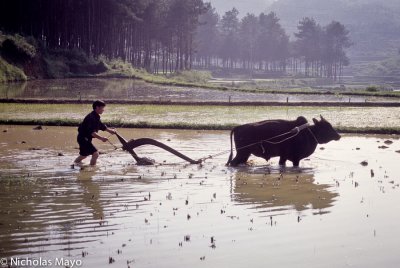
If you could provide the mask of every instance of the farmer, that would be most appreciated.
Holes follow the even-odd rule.
[[[97,132],[100,130],[109,132],[111,134],[116,134],[116,130],[108,128],[108,127],[100,121],[100,116],[104,111],[106,104],[102,101],[97,100],[92,104],[93,111],[86,116],[83,121],[79,126],[77,140],[79,144],[80,155],[75,159],[74,164],[77,165],[81,165],[82,160],[91,155],[90,165],[95,167],[98,156],[99,158],[99,153],[95,146],[92,143],[92,139],[96,138],[104,142],[108,142],[108,138],[100,136]]]

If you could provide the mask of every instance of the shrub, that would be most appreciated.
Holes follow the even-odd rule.
[[[208,82],[212,77],[211,72],[205,71],[183,71],[170,75],[170,77],[168,77],[178,81],[190,83],[197,83],[204,84]]]
[[[27,77],[23,71],[19,68],[8,63],[3,59],[0,56],[0,82],[19,81],[23,80],[27,80]]]
[[[69,75],[66,74],[69,74],[70,71],[68,66],[67,66],[63,60],[58,59],[55,57],[47,57],[44,59],[46,64],[47,76],[50,78],[63,78]]]
[[[2,37],[1,47],[1,51],[3,55],[7,55],[10,59],[11,61],[22,62],[29,59],[34,58],[36,54],[36,50],[35,46],[28,43],[25,38],[17,34],[18,35],[10,36],[12,35],[7,35]]]
[[[367,92],[377,92],[378,91],[378,87],[376,86],[368,86],[366,89]]]

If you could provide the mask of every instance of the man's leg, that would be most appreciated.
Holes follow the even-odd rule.
[[[74,161],[74,163],[79,164],[81,164],[83,159],[87,158],[88,155],[90,155],[90,151],[89,153],[88,148],[89,143],[88,142],[85,138],[78,135],[77,140],[77,141],[79,145],[79,155]]]
[[[93,153],[92,156],[90,163],[91,166],[95,166],[98,158],[99,156],[99,152],[97,151]]]
[[[83,160],[88,156],[83,156],[81,155],[77,157],[74,161],[74,163],[78,163],[78,164],[82,162],[82,160]]]

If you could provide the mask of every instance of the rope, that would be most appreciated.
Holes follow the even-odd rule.
[[[311,130],[311,129],[308,128],[309,131],[314,139],[317,143],[318,145],[320,143],[315,135]]]
[[[112,145],[114,148],[114,150],[118,150],[119,149],[123,147],[119,147],[117,146],[108,139],[112,136],[114,135],[110,134],[107,138],[108,143]]]
[[[115,148],[113,149],[117,150],[121,148],[123,147],[119,147],[114,144],[109,140],[108,139],[109,144],[110,144]]]

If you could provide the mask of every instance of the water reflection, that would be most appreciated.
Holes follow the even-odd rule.
[[[333,95],[297,95],[277,94],[262,94],[233,91],[222,91],[206,89],[156,85],[139,80],[127,79],[105,78],[81,78],[79,79],[63,79],[41,80],[34,80],[25,82],[7,83],[0,83],[0,98],[10,99],[15,98],[32,98],[36,99],[45,98],[88,100],[99,98],[104,99],[149,101],[224,101],[275,101],[286,102],[288,97],[290,102],[308,101],[309,102],[333,101],[338,102],[349,102],[349,96]],[[398,99],[356,96],[351,96],[351,102],[377,101],[394,102],[400,101]]]
[[[95,174],[96,170],[92,170],[88,171],[82,171],[77,173],[77,183],[82,189],[82,199],[85,207],[90,208],[92,212],[94,220],[100,220],[104,219],[104,210],[100,202],[100,187],[98,183],[94,183],[92,178]]]
[[[75,178],[45,178],[42,173],[41,178],[20,177],[20,179],[3,177],[0,181],[0,202],[1,206],[0,235],[0,253],[4,256],[10,256],[24,254],[30,254],[58,250],[65,250],[82,249],[86,243],[97,240],[100,236],[105,236],[116,227],[104,221],[104,200],[101,200],[101,185],[97,182],[93,181],[91,172],[77,172]]]
[[[26,82],[6,83],[0,83],[0,98],[40,98],[75,99],[79,100],[96,98],[99,97],[107,99],[130,99],[134,97],[132,90],[139,88],[144,91],[149,89],[145,82],[128,79],[54,79],[50,80],[34,80]],[[157,88],[157,86],[152,87]]]
[[[332,206],[337,194],[333,192],[329,185],[319,184],[315,183],[314,174],[312,170],[299,170],[299,169],[281,173],[272,171],[268,167],[263,174],[261,169],[254,173],[243,171],[234,174],[233,199],[236,202],[246,204],[253,204],[259,213],[274,212],[281,215],[285,211],[294,209],[297,211],[312,210],[314,214],[324,214],[330,212],[326,209]]]

